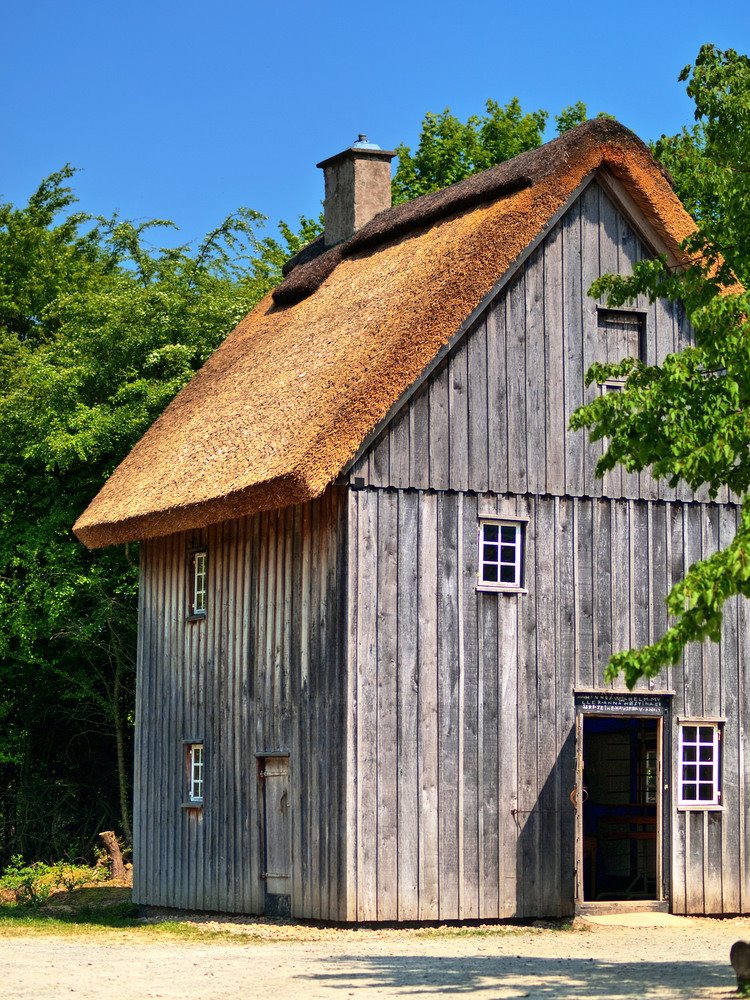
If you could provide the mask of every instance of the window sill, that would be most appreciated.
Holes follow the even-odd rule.
[[[726,809],[722,804],[688,805],[678,805],[676,806],[677,812],[706,812],[710,811],[715,812],[722,812]]]
[[[475,588],[477,592],[481,592],[501,594],[520,595],[527,595],[529,591],[525,588],[513,587],[505,587],[493,586],[486,584],[476,584]]]
[[[202,811],[204,805],[203,801],[190,801],[181,803],[181,808],[184,810],[188,810],[193,809]]]
[[[194,623],[204,621],[206,620],[206,612],[203,613],[193,614],[186,616],[186,621],[190,623]]]

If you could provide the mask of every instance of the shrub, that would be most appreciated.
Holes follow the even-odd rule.
[[[14,855],[0,879],[0,887],[13,893],[18,905],[37,908],[47,901],[52,889],[52,882],[50,878],[53,870],[47,865],[38,861],[28,865],[24,865],[24,858],[20,855]]]

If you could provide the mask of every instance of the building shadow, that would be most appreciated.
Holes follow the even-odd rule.
[[[328,959],[332,969],[298,977],[302,994],[313,987],[346,991],[365,989],[381,991],[387,996],[457,996],[470,994],[495,1000],[518,997],[583,999],[596,997],[617,1000],[655,996],[667,998],[695,998],[709,991],[712,998],[736,996],[732,971],[725,965],[706,961],[674,962],[608,962],[597,959],[511,956],[491,956],[453,957],[402,955],[375,956],[347,954]]]

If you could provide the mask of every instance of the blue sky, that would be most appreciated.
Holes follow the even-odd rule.
[[[472,2],[370,0],[369,4],[328,0],[276,4],[214,0],[212,4],[134,0],[124,5],[86,0],[10,2],[3,13],[4,54],[0,66],[0,107],[5,128],[0,151],[0,200],[23,203],[41,178],[68,161],[81,170],[75,183],[84,210],[139,219],[162,216],[176,221],[185,240],[197,239],[242,204],[276,219],[318,213],[322,196],[322,174],[314,164],[351,144],[362,131],[386,149],[404,141],[414,146],[424,113],[449,107],[461,117],[481,111],[488,96],[503,103],[518,95],[525,110],[546,109],[553,115],[566,105],[583,99],[592,114],[605,109],[646,139],[675,131],[692,120],[692,106],[676,76],[704,41],[750,53],[750,5],[682,2],[604,4]]]

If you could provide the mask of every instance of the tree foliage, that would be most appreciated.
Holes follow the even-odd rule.
[[[683,303],[695,332],[695,345],[653,366],[632,359],[613,366],[594,365],[587,375],[588,384],[615,375],[628,377],[624,392],[602,395],[575,413],[570,426],[590,429],[592,440],[607,438],[608,446],[597,468],[600,475],[620,462],[631,472],[649,468],[654,476],[675,485],[681,478],[694,489],[706,485],[712,498],[726,485],[741,499],[740,525],[732,542],[723,550],[693,565],[666,599],[672,622],[665,635],[651,646],[614,655],[607,671],[611,679],[621,671],[630,687],[642,675],[652,676],[681,658],[686,643],[708,639],[719,641],[724,603],[735,595],[750,596],[750,296],[737,282],[747,281],[750,263],[750,61],[746,56],[704,45],[694,63],[680,75],[695,103],[696,126],[656,144],[656,151],[674,174],[677,190],[697,221],[698,231],[684,243],[691,260],[688,267],[673,271],[664,258],[637,263],[631,277],[604,276],[591,289],[592,296],[607,295],[611,305],[621,305],[641,293]]]
[[[4,428],[0,464],[0,855],[57,856],[115,822],[129,836],[129,789],[135,644],[137,553],[118,548],[88,553],[72,535],[71,525],[119,461],[231,328],[279,279],[282,262],[317,233],[317,223],[302,218],[298,233],[283,224],[278,238],[257,235],[263,219],[257,212],[240,208],[195,247],[158,248],[149,242],[167,222],[134,223],[118,218],[93,218],[76,211],[69,167],[47,177],[23,208],[0,205],[0,422]]]
[[[397,204],[439,189],[542,144],[549,113],[541,110],[524,114],[518,99],[514,97],[505,106],[488,98],[483,115],[471,115],[464,123],[447,108],[441,113],[428,112],[423,119],[417,150],[412,154],[411,148],[403,143],[395,147],[400,161],[392,183],[393,203]],[[559,135],[587,119],[586,105],[581,101],[565,108],[554,118]]]

